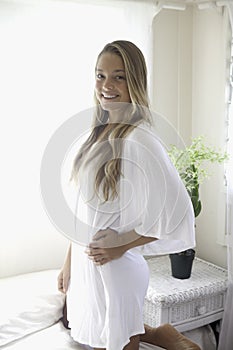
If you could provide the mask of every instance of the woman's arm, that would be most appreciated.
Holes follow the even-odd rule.
[[[70,244],[68,249],[64,263],[62,268],[59,274],[57,279],[58,285],[58,290],[62,292],[62,293],[66,293],[67,291],[70,278],[70,274],[71,258],[71,244]]]
[[[135,235],[139,236],[137,237],[138,238],[130,242],[125,244],[124,246],[126,251],[132,248],[143,245],[149,243],[153,242],[153,241],[157,240],[157,238],[151,237],[140,236],[140,235],[136,234],[136,233],[134,230]]]
[[[93,241],[89,245],[86,251],[90,259],[94,261],[94,263],[98,265],[102,265],[114,259],[116,259],[123,255],[126,251],[132,248],[146,244],[157,240],[157,238],[143,236],[139,235],[133,230],[122,234],[118,234],[115,230],[106,229],[108,230],[101,230],[93,237]]]

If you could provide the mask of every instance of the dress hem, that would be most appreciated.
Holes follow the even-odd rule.
[[[71,336],[75,342],[76,342],[83,345],[88,346],[92,348],[103,348],[107,350],[123,350],[125,346],[129,344],[130,340],[131,337],[142,334],[145,334],[145,329],[143,326],[143,331],[140,329],[139,331],[133,332],[132,333],[125,342],[121,343],[123,344],[118,347],[120,348],[115,348],[115,345],[114,348],[112,346],[108,348],[108,347],[102,344],[99,345],[87,344],[86,341],[82,340],[76,340],[76,337],[71,335]]]

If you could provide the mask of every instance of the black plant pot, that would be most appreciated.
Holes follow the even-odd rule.
[[[193,261],[193,260],[195,256],[195,250],[191,249],[189,249],[185,251],[184,252],[171,254],[169,255],[171,263],[171,266],[172,276],[179,279],[185,279],[190,278],[192,269]]]

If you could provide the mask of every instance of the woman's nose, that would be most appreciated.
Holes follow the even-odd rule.
[[[106,78],[103,85],[103,88],[107,90],[113,90],[114,89],[114,85],[111,79],[108,79]]]

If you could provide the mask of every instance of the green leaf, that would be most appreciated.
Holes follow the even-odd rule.
[[[204,179],[208,178],[210,176],[205,168],[206,162],[216,163],[220,164],[229,158],[226,152],[217,151],[214,147],[207,146],[204,141],[204,136],[198,136],[200,137],[193,138],[190,146],[183,149],[178,149],[176,146],[172,145],[168,153],[182,180],[191,198],[194,210],[195,216],[196,218],[200,213],[202,208],[201,203],[199,199],[199,185],[203,183]]]

